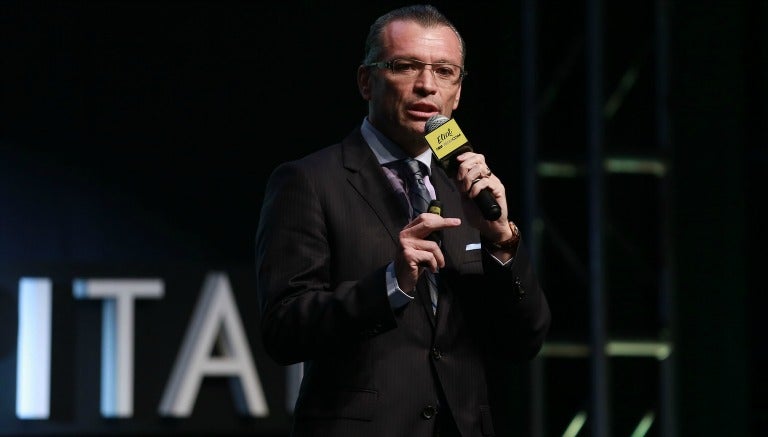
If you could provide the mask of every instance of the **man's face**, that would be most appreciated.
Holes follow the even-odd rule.
[[[407,153],[414,155],[426,150],[427,145],[423,138],[425,122],[431,115],[440,114],[450,118],[452,113],[458,106],[461,89],[461,82],[449,83],[438,81],[428,65],[413,78],[395,74],[389,69],[361,67],[358,71],[358,84],[362,97],[369,101],[369,121],[379,130],[404,148]],[[380,61],[388,61],[399,58],[416,60],[428,63],[449,63],[462,66],[461,48],[459,40],[453,31],[447,27],[425,28],[414,22],[408,21],[396,21],[389,24],[383,31],[383,52]]]

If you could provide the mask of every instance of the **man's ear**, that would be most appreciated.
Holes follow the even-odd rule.
[[[453,110],[455,111],[458,107],[460,99],[461,93],[461,84],[459,84],[459,88],[456,94],[453,104]]]
[[[370,81],[371,69],[361,65],[358,67],[357,76],[357,82],[359,91],[364,100],[369,101],[371,93],[370,86]]]

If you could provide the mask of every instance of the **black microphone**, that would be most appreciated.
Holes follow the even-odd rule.
[[[465,152],[473,151],[472,147],[454,120],[440,114],[430,116],[425,125],[425,137],[433,153],[447,173],[451,178],[455,178],[459,164],[455,157]],[[501,215],[501,208],[490,190],[486,188],[474,197],[474,201],[481,211],[484,218],[490,221],[496,221]]]

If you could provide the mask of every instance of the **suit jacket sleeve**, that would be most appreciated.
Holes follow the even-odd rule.
[[[333,274],[329,233],[338,232],[328,228],[328,208],[341,211],[349,200],[338,194],[337,205],[328,206],[327,193],[317,192],[318,186],[334,186],[333,178],[339,177],[337,193],[346,185],[342,177],[327,173],[320,175],[310,170],[311,164],[294,162],[281,165],[273,172],[267,184],[256,239],[257,284],[261,318],[262,339],[266,350],[277,362],[284,365],[309,360],[319,353],[325,353],[395,327],[395,320],[387,298],[385,280],[386,259],[392,259],[392,254],[385,253],[379,268],[372,269],[362,277],[344,281],[343,275]],[[336,283],[331,282],[332,277],[343,277]]]
[[[522,238],[511,266],[501,266],[484,251],[484,271],[487,280],[495,284],[510,284],[505,287],[494,286],[480,299],[490,324],[488,332],[507,333],[503,335],[493,336],[489,350],[510,359],[517,360],[531,359],[540,351],[551,323],[551,316],[547,300],[535,274]]]

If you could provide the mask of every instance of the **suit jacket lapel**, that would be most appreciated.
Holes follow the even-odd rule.
[[[435,159],[433,159],[430,180],[435,189],[437,197],[442,203],[443,207],[443,215],[447,217],[459,217],[465,220],[461,203],[461,197],[456,188],[455,185]],[[466,241],[461,238],[461,234],[457,232],[444,232],[442,245],[446,260],[447,266],[456,266],[460,265],[463,259]]]
[[[436,193],[443,206],[443,215],[447,217],[459,217],[465,220],[461,202],[461,196],[455,185],[437,161],[433,158],[430,179],[435,189]],[[464,258],[466,242],[460,232],[443,232],[442,247],[446,262],[446,268],[453,268],[458,270]],[[438,304],[437,317],[432,326],[443,324],[450,310],[453,299],[453,294],[446,291],[449,287],[441,280]]]
[[[360,195],[360,201],[365,202],[371,207],[379,218],[394,242],[396,243],[400,231],[408,222],[401,212],[400,200],[390,184],[375,156],[357,128],[342,141],[342,157],[343,165],[347,173],[347,179],[351,185]]]

